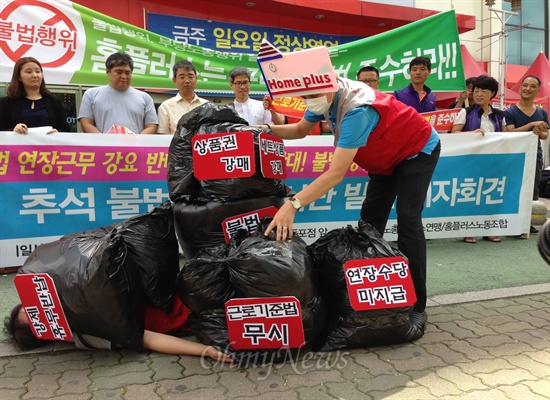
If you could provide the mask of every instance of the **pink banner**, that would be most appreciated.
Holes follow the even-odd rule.
[[[168,149],[164,147],[123,147],[119,146],[107,147],[87,147],[36,145],[23,146],[19,145],[3,145],[0,154],[0,175],[4,182],[39,181],[82,181],[116,181],[165,180],[168,156]]]
[[[286,146],[286,166],[288,176],[294,178],[315,178],[324,172],[328,169],[332,160],[333,152],[333,148],[326,146],[319,147],[313,146],[301,147],[303,146]],[[367,172],[354,163],[353,163],[346,174],[347,177],[368,176]]]

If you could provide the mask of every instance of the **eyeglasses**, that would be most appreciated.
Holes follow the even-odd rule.
[[[370,85],[375,83],[379,81],[375,79],[364,79],[366,80],[361,80],[361,82],[366,83],[364,84]]]
[[[244,86],[248,86],[250,85],[250,81],[246,80],[248,81],[239,81],[233,82],[233,84],[239,87]]]

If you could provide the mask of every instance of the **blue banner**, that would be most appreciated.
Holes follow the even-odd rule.
[[[167,155],[172,137],[168,135],[89,135],[62,133],[47,135],[22,135],[12,132],[0,132],[0,249],[0,267],[20,265],[37,245],[52,241],[66,234],[110,225],[147,212],[168,198],[166,175]],[[428,238],[500,235],[515,235],[528,231],[531,218],[532,194],[538,138],[530,132],[508,133],[441,134],[442,152],[426,197],[423,215],[424,229]],[[296,235],[311,243],[331,230],[348,225],[356,225],[369,180],[366,172],[353,164],[342,182],[320,198],[304,207],[297,213],[294,227]],[[311,136],[298,140],[285,141],[286,183],[298,192],[329,169],[334,149],[332,136]],[[397,229],[396,213],[392,210],[384,236],[385,240],[395,240]]]
[[[242,53],[258,53],[262,39],[266,39],[283,52],[291,52],[319,46],[331,47],[365,38],[360,36],[329,35],[278,28],[261,26],[255,26],[198,19],[152,13],[148,13],[148,30],[163,36],[173,39],[177,42],[215,50]]]

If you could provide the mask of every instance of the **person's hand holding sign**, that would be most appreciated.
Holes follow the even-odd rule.
[[[263,99],[263,106],[265,110],[271,110],[272,108],[272,104],[273,100],[270,96],[266,94]]]

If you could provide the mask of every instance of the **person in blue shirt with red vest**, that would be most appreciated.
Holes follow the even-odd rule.
[[[298,123],[268,127],[274,135],[284,139],[297,139],[305,137],[316,124],[323,120],[328,122],[334,134],[336,148],[329,169],[289,200],[283,204],[266,230],[265,235],[276,229],[277,241],[292,238],[294,216],[299,209],[315,201],[341,182],[353,162],[368,171],[370,179],[360,217],[383,234],[394,202],[397,198],[396,208],[398,225],[398,248],[408,259],[417,299],[410,317],[415,324],[424,328],[427,320],[425,310],[427,297],[426,284],[426,244],[422,221],[422,212],[428,188],[440,154],[440,140],[437,133],[428,122],[413,109],[396,100],[391,94],[386,94],[373,89],[361,82],[338,78],[338,91],[306,95],[302,96],[307,108],[305,115]]]
[[[409,64],[411,83],[405,88],[394,91],[393,96],[398,100],[409,106],[413,107],[418,113],[431,112],[436,111],[436,96],[425,83],[431,72],[431,61],[428,57],[420,56],[413,59]]]

